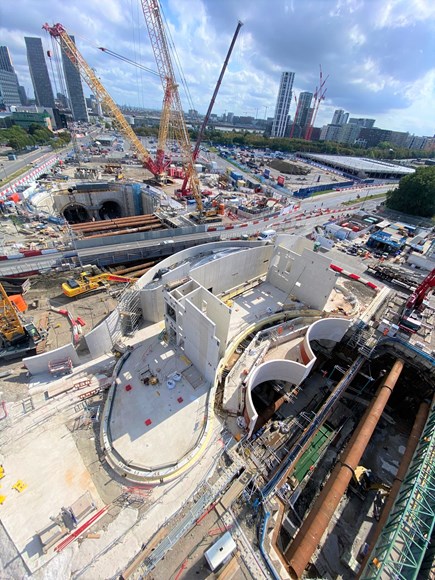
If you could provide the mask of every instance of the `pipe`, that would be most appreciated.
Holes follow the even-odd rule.
[[[270,519],[271,515],[269,511],[267,511],[264,516],[264,520],[263,520],[261,532],[260,531],[259,546],[260,552],[269,569],[269,573],[270,572],[274,580],[280,580],[280,576],[273,565],[264,547],[264,543],[266,535],[267,529],[268,520]]]
[[[320,494],[301,528],[285,554],[286,558],[289,563],[289,573],[292,578],[300,578],[309,562],[314,552],[319,545],[322,537],[327,528],[346,489],[378,423],[404,366],[403,361],[397,359],[388,375],[379,388],[371,404],[367,409],[353,434],[343,455],[337,463],[327,483]]]
[[[420,406],[403,456],[393,483],[390,491],[386,500],[379,519],[370,540],[369,549],[361,564],[357,579],[360,579],[369,561],[371,554],[382,531],[386,523],[401,486],[410,464],[420,439],[429,414],[430,407],[427,402],[422,402]]]

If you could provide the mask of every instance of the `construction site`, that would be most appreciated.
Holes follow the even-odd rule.
[[[139,139],[61,23],[43,27],[77,68],[118,132],[99,135],[92,166],[75,138],[71,162],[59,164],[68,183],[34,190],[52,217],[43,250],[32,218],[4,235],[28,242],[0,260],[0,377],[0,563],[4,578],[240,579],[434,579],[435,564],[435,282],[433,230],[425,226],[407,229],[389,223],[400,242],[379,234],[382,220],[348,205],[307,202],[305,206],[282,186],[272,185],[287,167],[271,162],[276,177],[265,184],[229,168],[220,172],[210,159],[206,177],[200,178],[198,158],[204,131],[242,24],[238,24],[194,148],[187,133],[166,30],[157,0],[141,2],[165,97],[154,157]],[[365,234],[362,252],[335,247],[331,233],[345,231],[347,243]],[[300,160],[291,161],[294,183],[311,173]],[[376,256],[369,237],[395,251]],[[317,173],[337,184],[337,178],[317,167]],[[102,153],[101,147],[116,148],[125,155]],[[325,94],[322,76],[315,110]]]

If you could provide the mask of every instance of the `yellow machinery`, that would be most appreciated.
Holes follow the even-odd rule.
[[[72,298],[87,293],[102,289],[107,286],[109,282],[127,283],[137,281],[133,278],[131,278],[107,273],[92,275],[88,272],[82,272],[79,279],[69,279],[62,284],[62,291],[67,297]]]
[[[29,347],[36,344],[46,335],[42,333],[30,322],[23,323],[21,320],[17,310],[4,289],[3,285],[0,282],[0,347],[4,349],[12,349],[24,342],[29,343]],[[0,359],[5,352],[0,351]]]
[[[21,322],[16,309],[6,293],[2,284],[0,282],[0,335],[4,343],[12,344],[21,339],[25,334],[25,330]]]
[[[379,481],[374,480],[371,470],[361,465],[358,465],[354,472],[354,478],[364,492],[370,491],[371,490],[382,491],[389,494],[391,487]]]

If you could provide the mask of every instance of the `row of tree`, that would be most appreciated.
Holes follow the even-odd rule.
[[[355,156],[362,156],[375,159],[406,159],[435,158],[435,151],[411,150],[399,147],[387,142],[381,143],[376,147],[365,149],[355,146],[345,145],[329,141],[307,141],[302,139],[276,138],[270,138],[264,135],[246,132],[209,130],[205,132],[203,140],[215,145],[228,146],[243,146],[256,147],[262,149],[268,148],[273,151],[279,151],[292,153],[297,152],[309,152],[313,153]],[[141,136],[158,136],[158,127],[135,127],[135,132]],[[192,139],[196,140],[198,134],[196,130],[189,130]]]
[[[418,168],[415,173],[404,177],[400,180],[398,188],[387,193],[387,197],[386,204],[388,208],[408,214],[418,216],[431,218],[435,216],[435,166]]]
[[[0,143],[10,147],[16,152],[23,150],[27,147],[31,147],[37,145],[41,146],[46,145],[51,145],[55,150],[63,147],[69,143],[71,139],[71,134],[65,131],[56,135],[47,128],[37,124],[31,124],[27,130],[16,125],[9,128],[0,130]]]

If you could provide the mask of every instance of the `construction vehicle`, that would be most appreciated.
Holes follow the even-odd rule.
[[[411,294],[406,303],[401,317],[399,323],[399,328],[408,333],[412,334],[418,331],[422,324],[420,318],[420,314],[425,305],[424,302],[427,295],[435,286],[435,269],[433,269]]]
[[[99,290],[101,290],[108,287],[109,283],[131,283],[137,281],[133,278],[107,273],[101,273],[93,275],[93,272],[86,271],[81,273],[79,279],[69,279],[62,284],[62,288],[63,294],[69,298],[73,298],[80,295]]]
[[[26,322],[22,320],[19,312],[10,298],[5,291],[2,284],[0,282],[0,359],[11,359],[23,356],[35,348],[38,342],[44,339],[46,334],[38,330],[32,322]]]
[[[382,490],[388,494],[391,488],[387,485],[382,482],[377,480],[374,478],[371,470],[361,465],[358,465],[354,472],[353,476],[355,481],[358,485],[360,489],[364,492],[375,490],[377,491]]]

